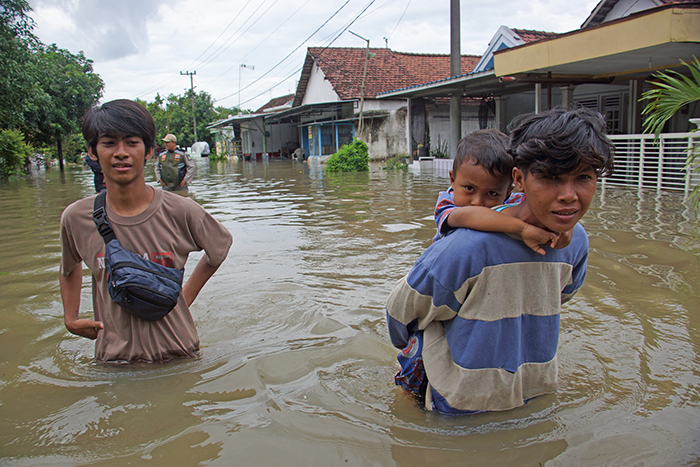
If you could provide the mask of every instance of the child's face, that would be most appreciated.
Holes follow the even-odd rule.
[[[512,189],[510,177],[506,176],[494,176],[489,171],[467,159],[456,171],[452,170],[449,172],[450,176],[451,185],[454,191],[454,202],[456,206],[477,206],[494,207],[502,204]]]
[[[571,230],[588,209],[596,190],[597,176],[594,169],[588,166],[578,168],[572,172],[553,177],[547,177],[541,174],[531,172],[526,175],[516,167],[513,171],[515,187],[524,192],[524,200],[521,205],[525,215],[521,219],[538,227],[544,228],[557,233],[565,232]]]

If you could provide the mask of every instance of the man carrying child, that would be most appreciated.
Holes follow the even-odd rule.
[[[499,206],[491,214],[499,222],[519,228],[488,228],[493,232],[479,231],[479,225],[456,229],[430,247],[417,261],[407,276],[400,280],[390,295],[386,312],[391,342],[398,348],[401,370],[396,377],[396,384],[417,395],[427,409],[447,413],[465,413],[506,410],[520,406],[533,397],[555,391],[557,382],[557,357],[560,305],[573,297],[585,279],[588,244],[586,232],[578,223],[589,207],[595,193],[597,178],[612,173],[612,146],[604,133],[604,121],[599,114],[584,109],[572,110],[556,109],[543,113],[524,116],[512,124],[509,150],[514,159],[513,182],[523,197],[519,203]],[[523,223],[541,229],[546,236],[530,247],[514,236],[524,232]],[[492,170],[480,163],[481,154],[469,153],[467,159],[473,173],[477,169],[503,179],[503,169]],[[553,249],[552,244],[568,231],[571,239],[565,248]],[[456,205],[460,186],[457,166],[451,178]],[[489,184],[482,184],[498,198],[507,194]],[[474,179],[470,189],[481,188],[480,180]],[[456,209],[446,218],[451,222]]]

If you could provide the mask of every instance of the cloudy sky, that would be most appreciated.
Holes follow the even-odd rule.
[[[195,91],[205,91],[212,95],[217,105],[234,108],[240,102],[243,108],[257,109],[271,98],[295,92],[307,46],[363,47],[367,44],[349,31],[370,40],[371,47],[388,47],[395,51],[448,54],[450,45],[449,24],[449,1],[403,0],[52,0],[29,0],[36,25],[34,32],[42,41],[76,53],[82,50],[105,82],[104,101],[120,98],[139,98],[151,102],[156,95],[183,94],[190,86],[190,77],[180,73],[193,72]],[[481,55],[500,26],[558,32],[567,32],[578,28],[597,4],[597,0],[498,0],[494,2],[461,0],[461,53]]]

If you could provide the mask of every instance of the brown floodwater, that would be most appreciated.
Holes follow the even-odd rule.
[[[189,194],[233,232],[235,242],[225,263],[203,290],[192,308],[203,348],[199,359],[162,365],[113,367],[93,363],[93,342],[67,333],[63,323],[58,281],[60,212],[71,202],[92,193],[91,173],[84,167],[69,167],[63,177],[57,170],[42,171],[29,178],[0,184],[0,465],[100,465],[409,466],[422,465],[557,466],[689,466],[700,464],[700,221],[680,194],[601,186],[583,223],[589,232],[591,244],[587,282],[562,312],[558,391],[509,412],[447,417],[422,411],[392,383],[398,365],[386,331],[384,305],[392,287],[430,243],[435,229],[432,214],[438,191],[445,188],[449,180],[424,172],[385,171],[374,165],[368,174],[327,174],[315,165],[289,161],[211,163],[197,159],[197,173]],[[89,279],[84,277],[81,310],[89,317],[91,307]],[[202,253],[191,255],[185,272],[191,271]],[[154,184],[149,163],[147,182]]]

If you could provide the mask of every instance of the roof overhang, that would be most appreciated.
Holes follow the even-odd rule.
[[[208,129],[212,129],[231,126],[259,118],[262,118],[272,114],[269,113],[259,113],[255,114],[242,114],[222,120],[213,123],[207,126]]]
[[[302,117],[310,117],[314,115],[320,115],[321,112],[335,110],[339,111],[345,108],[353,108],[357,100],[353,99],[354,100],[346,100],[330,102],[308,104],[297,106],[285,111],[279,112],[266,116],[265,121],[272,123],[286,123],[295,121]]]
[[[494,52],[495,75],[503,77],[510,76],[518,78],[549,73],[558,79],[570,79],[647,78],[656,70],[682,68],[681,60],[689,62],[696,56],[700,56],[700,2],[670,5],[644,11],[616,20],[585,29],[575,31],[552,39]]]
[[[483,72],[455,77],[442,80],[378,94],[376,99],[387,99],[448,96],[455,93],[468,97],[485,97],[493,95],[502,95],[531,89],[533,85],[518,81],[501,80],[495,75],[494,70],[488,70]]]

